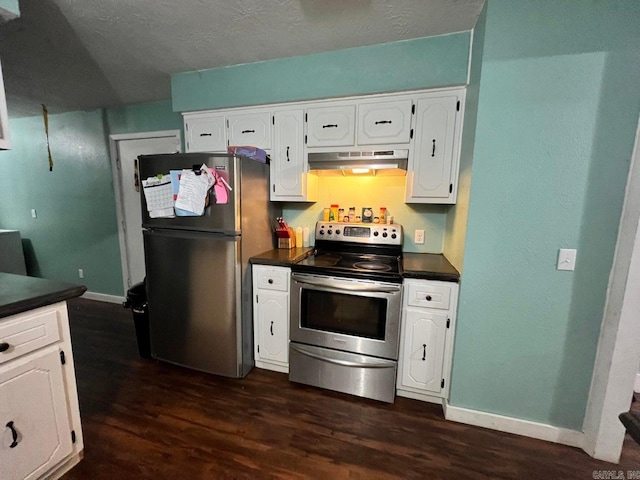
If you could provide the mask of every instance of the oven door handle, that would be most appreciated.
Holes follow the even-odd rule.
[[[367,363],[362,363],[328,357],[321,354],[310,351],[301,346],[290,343],[290,348],[303,355],[311,357],[325,362],[348,367],[367,368],[389,368],[394,366],[396,363],[390,360],[374,359],[369,357]]]
[[[342,290],[360,292],[367,292],[390,293],[401,292],[401,286],[385,286],[363,285],[350,285],[345,283],[341,283],[337,286],[333,280],[310,280],[306,278],[302,278],[294,274],[293,273],[292,279],[302,285],[318,286],[319,287],[331,288],[335,290]]]

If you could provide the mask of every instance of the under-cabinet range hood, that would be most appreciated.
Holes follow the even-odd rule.
[[[308,152],[308,165],[309,171],[320,175],[346,176],[359,175],[391,175],[402,176],[406,175],[408,160],[408,150],[378,150],[331,152]]]

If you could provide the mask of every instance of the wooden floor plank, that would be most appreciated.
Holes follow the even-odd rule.
[[[295,478],[342,479],[512,479],[593,478],[594,471],[640,471],[640,447],[627,436],[620,465],[614,465],[592,459],[579,449],[443,420],[442,407],[399,397],[392,405],[292,383],[283,374],[254,368],[245,379],[228,379],[138,357],[131,312],[118,305],[76,298],[68,303],[85,446],[84,460],[62,478],[68,480],[91,479],[285,479]]]

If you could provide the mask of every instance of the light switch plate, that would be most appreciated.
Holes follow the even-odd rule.
[[[560,249],[559,251],[557,263],[557,270],[573,271],[575,268],[576,257],[577,253],[576,249]]]

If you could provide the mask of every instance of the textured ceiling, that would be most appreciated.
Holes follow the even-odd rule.
[[[170,98],[170,75],[174,73],[252,62],[469,30],[475,25],[485,0],[132,0],[20,0],[20,18],[0,24],[0,53],[10,116],[38,115],[44,102],[51,113],[151,101]]]

